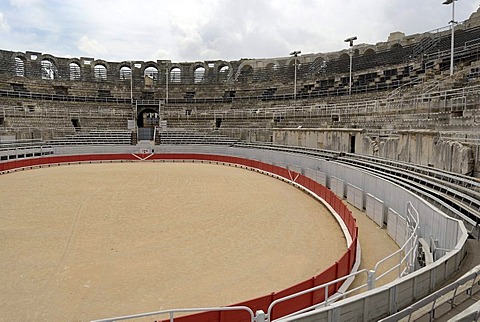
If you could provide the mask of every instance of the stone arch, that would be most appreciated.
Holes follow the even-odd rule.
[[[196,84],[204,82],[205,78],[206,69],[205,68],[203,65],[197,65],[194,69],[193,76],[194,74],[194,83]]]
[[[223,63],[218,66],[218,71],[217,73],[219,82],[224,82],[228,80],[231,76],[232,72],[232,67],[225,63]]]
[[[157,108],[147,107],[143,107],[138,110],[137,119],[137,126],[140,128],[153,128],[159,125],[159,112]]]
[[[122,65],[119,70],[119,76],[120,80],[128,80],[132,79],[132,71],[131,67],[126,65]]]
[[[58,68],[53,59],[49,57],[44,57],[41,61],[41,78],[45,80],[53,80],[57,78],[58,78]]]
[[[237,80],[242,81],[246,81],[253,80],[254,76],[254,69],[252,65],[250,64],[245,64],[239,68],[239,72],[238,75]]]
[[[145,68],[143,72],[143,76],[146,77],[150,77],[153,81],[154,82],[158,82],[159,80],[159,71],[157,67],[151,63],[149,63],[145,65]]]
[[[25,57],[18,55],[16,55],[14,59],[15,65],[15,75],[17,76],[24,77],[25,75],[25,61],[26,61]]]
[[[277,62],[271,62],[266,65],[265,70],[271,73],[275,73],[279,71],[280,69],[280,64]]]
[[[346,60],[350,58],[349,53],[343,53],[339,56],[339,60]]]
[[[280,70],[280,66],[278,62],[274,61],[275,62],[270,62],[266,64],[266,65],[262,70],[262,80],[269,80],[267,81],[274,79]]]
[[[99,62],[94,65],[94,76],[95,80],[100,81],[106,81],[107,79],[107,68],[104,62]]]
[[[181,83],[182,75],[182,70],[177,66],[170,68],[169,77],[170,84],[171,83],[175,84],[179,84]]]
[[[81,71],[80,62],[77,60],[73,60],[68,63],[69,79],[72,81],[81,80]]]
[[[325,72],[327,67],[327,63],[325,58],[321,56],[317,56],[313,62],[313,64],[314,68],[317,73],[323,73]]]
[[[369,56],[375,55],[376,53],[376,52],[373,48],[369,48],[365,50],[364,55]]]

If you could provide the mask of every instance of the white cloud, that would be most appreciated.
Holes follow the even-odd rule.
[[[10,3],[12,6],[21,7],[36,5],[43,2],[43,0],[10,0]]]
[[[0,31],[11,30],[8,34],[2,35],[1,44],[8,50],[29,50],[75,56],[88,55],[111,61],[165,59],[175,62],[218,59],[233,60],[244,58],[286,57],[293,50],[301,50],[304,54],[343,50],[347,47],[342,40],[355,34],[358,38],[358,43],[375,43],[385,41],[391,32],[400,31],[408,35],[446,26],[451,17],[451,8],[441,4],[442,0],[344,0],[340,1],[314,0],[180,0],[173,1],[126,0],[9,0],[0,2]],[[480,5],[480,0],[457,1],[455,8],[456,20],[463,21]]]
[[[149,59],[153,61],[160,60],[170,60],[171,56],[171,54],[167,51],[163,49],[159,49],[155,51],[153,55],[151,55]]]
[[[106,48],[96,40],[95,39],[91,39],[86,35],[84,35],[78,40],[77,45],[78,49],[82,52],[88,55],[96,56],[99,55],[105,55],[107,52]]]
[[[10,27],[4,16],[4,15],[1,11],[0,13],[0,33],[6,33],[10,31]]]

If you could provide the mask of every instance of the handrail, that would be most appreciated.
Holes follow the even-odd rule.
[[[247,311],[250,316],[250,322],[254,322],[255,318],[255,315],[252,310],[247,306],[226,306],[224,307],[213,307],[199,308],[179,309],[156,311],[144,313],[135,314],[120,316],[112,318],[103,319],[97,320],[92,320],[92,322],[110,322],[122,320],[127,320],[163,314],[170,314],[170,321],[173,322],[175,313],[184,313],[201,312],[224,311]]]
[[[409,321],[413,313],[427,305],[432,304],[431,310],[425,313],[428,313],[435,309],[435,306],[438,299],[454,291],[450,300],[452,302],[452,306],[455,298],[458,293],[458,289],[463,285],[472,280],[471,286],[466,289],[461,291],[466,291],[471,297],[472,295],[471,290],[480,275],[480,265],[474,268],[468,272],[459,279],[452,283],[429,295],[425,297],[404,309],[379,321],[382,322],[390,322],[397,321],[405,317],[409,317]]]
[[[377,262],[373,270],[375,272],[377,271],[379,266],[383,263],[397,254],[405,251],[406,247],[410,244],[411,248],[404,254],[403,259],[401,256],[399,263],[385,272],[379,276],[375,278],[375,282],[376,281],[390,273],[394,269],[398,267],[399,269],[399,277],[403,276],[406,270],[407,273],[411,272],[413,267],[413,260],[415,256],[416,249],[418,237],[419,223],[419,215],[417,211],[409,200],[407,203],[407,216],[406,220],[408,228],[411,229],[411,234],[404,243],[400,249],[391,254]],[[410,256],[410,261],[409,265],[405,269],[403,273],[401,270],[401,266],[404,260],[409,258]],[[408,224],[409,218],[413,220],[414,224],[413,228]]]
[[[329,282],[318,286],[295,293],[275,300],[269,305],[267,312],[266,318],[266,322],[272,321],[271,319],[273,307],[278,304],[285,301],[316,291],[321,289],[325,289],[325,301],[321,303],[311,306],[295,312],[294,314],[299,314],[311,310],[312,308],[319,307],[323,305],[324,307],[328,305],[328,294],[329,286],[333,285],[348,279],[356,276],[362,273],[368,273],[368,269],[362,269],[362,270],[349,274],[345,276]],[[366,286],[366,284],[364,284],[354,289],[355,291]],[[350,293],[354,290],[351,290],[344,293],[343,296]]]
[[[418,211],[413,206],[409,200],[407,203],[407,214],[414,223],[410,236],[406,240],[400,249],[377,262],[373,270],[364,269],[335,280],[329,282],[273,301],[269,306],[266,317],[266,322],[270,322],[273,308],[276,304],[325,288],[325,301],[303,309],[289,315],[289,317],[298,314],[306,312],[312,309],[317,308],[322,306],[325,307],[329,304],[328,289],[329,286],[360,274],[366,272],[368,277],[367,282],[353,289],[351,289],[339,295],[334,295],[330,297],[332,303],[332,299],[345,298],[347,295],[367,286],[369,291],[375,287],[375,281],[376,281],[385,276],[398,267],[400,268],[398,277],[401,277],[405,275],[404,273],[411,273],[411,269],[413,268],[413,261],[415,258],[415,254],[417,247],[419,224],[420,223]],[[405,250],[410,243],[411,247],[402,258],[400,257],[399,263],[377,277],[374,276],[378,270],[379,265],[389,259]],[[403,272],[401,270],[401,266],[404,260],[409,257],[410,257],[411,262]]]
[[[92,322],[111,322],[121,320],[126,320],[130,319],[146,317],[163,314],[169,314],[171,322],[173,322],[175,313],[185,313],[200,312],[223,311],[245,311],[249,313],[250,317],[250,322],[254,322],[255,316],[254,312],[250,308],[246,306],[232,306],[230,307],[218,307],[196,308],[176,309],[157,311],[150,312],[130,315],[121,316],[112,318],[101,319],[97,320],[92,320]]]

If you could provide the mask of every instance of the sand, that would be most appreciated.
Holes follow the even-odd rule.
[[[186,307],[224,306],[281,290],[316,275],[336,261],[346,250],[346,242],[337,223],[324,206],[291,185],[258,173],[234,167],[194,163],[143,163],[88,164],[45,168],[8,174],[0,177],[0,312],[0,320],[81,321],[165,309]]]

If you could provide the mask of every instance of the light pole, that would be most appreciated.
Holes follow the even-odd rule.
[[[353,42],[358,38],[355,36],[343,40],[346,42],[348,42],[350,47],[349,52],[350,59],[349,74],[349,95],[351,95],[352,81],[352,66],[353,48]]]
[[[455,3],[456,0],[445,0],[442,4],[447,5],[452,4],[452,20],[450,21],[451,25],[451,45],[450,64],[450,76],[453,76],[454,70],[454,33],[455,25],[456,23],[454,19]]]
[[[133,63],[134,62],[130,61],[130,96],[131,104],[133,107]]]
[[[169,89],[168,90],[169,78],[169,70],[167,65],[166,70],[166,85],[165,92],[166,90],[165,101],[165,106],[167,106],[168,99],[168,95]]]
[[[297,89],[296,91],[297,77],[297,58],[298,54],[301,54],[301,51],[294,51],[289,54],[294,56],[294,100],[296,100],[296,95]]]

